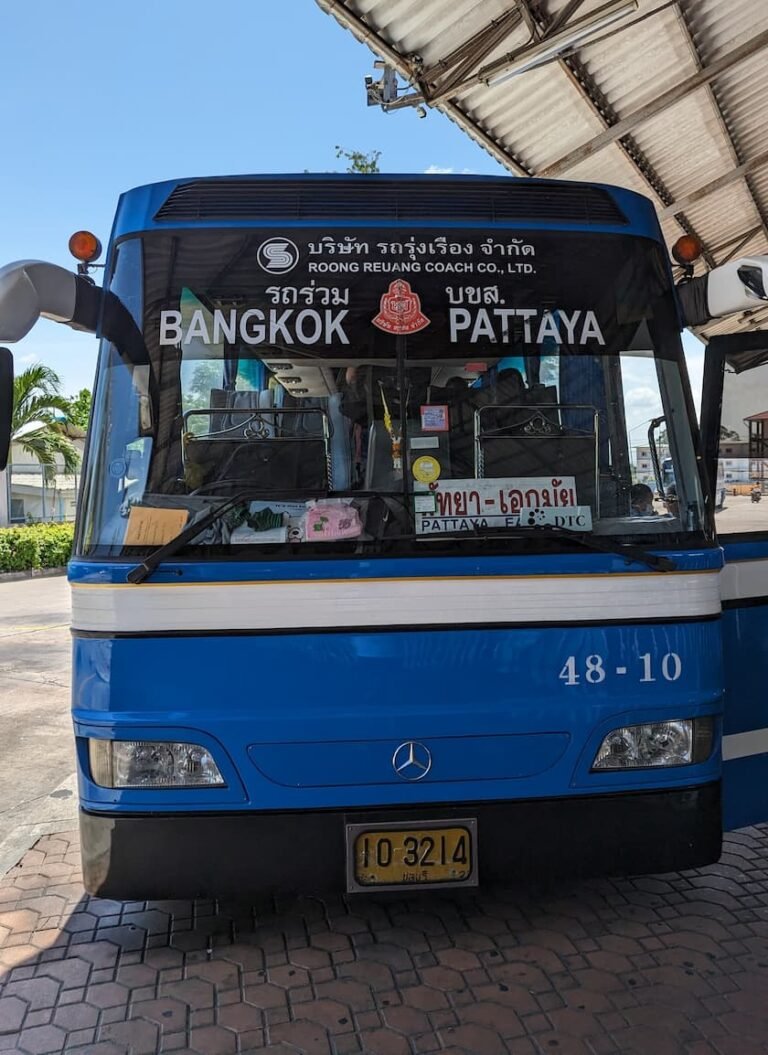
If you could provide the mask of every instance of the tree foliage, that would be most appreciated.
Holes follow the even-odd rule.
[[[727,428],[726,426],[721,425],[719,438],[722,440],[729,440],[738,441],[740,437],[738,432]]]
[[[380,172],[379,161],[382,152],[377,150],[367,152],[355,151],[350,151],[338,145],[336,145],[336,158],[344,158],[348,163],[346,171],[351,173],[370,174]]]
[[[12,423],[12,442],[20,447],[41,465],[46,480],[51,480],[58,468],[57,454],[60,458],[66,473],[74,473],[79,466],[80,460],[77,450],[65,433],[66,426],[72,422],[69,401],[60,393],[61,385],[60,377],[50,368],[42,364],[34,364],[15,376]]]
[[[92,398],[92,393],[87,389],[81,389],[79,393],[68,400],[69,408],[69,419],[71,423],[81,429],[86,430],[88,427],[90,417]]]

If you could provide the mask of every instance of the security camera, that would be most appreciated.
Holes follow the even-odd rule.
[[[368,106],[378,106],[381,102],[381,98],[379,85],[372,77],[368,76],[365,79],[365,83],[366,101]]]

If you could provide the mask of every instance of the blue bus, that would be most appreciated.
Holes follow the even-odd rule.
[[[25,261],[0,270],[0,341],[18,341],[41,314],[98,335],[100,348],[72,562],[73,698],[85,886],[91,894],[138,899],[290,889],[363,892],[504,882],[526,875],[648,872],[702,866],[719,858],[723,825],[767,817],[768,722],[756,680],[767,670],[768,539],[740,535],[724,556],[734,562],[721,605],[724,551],[716,538],[706,432],[700,437],[682,350],[681,329],[713,314],[702,281],[721,315],[742,307],[745,285],[723,293],[732,272],[676,287],[654,208],[642,195],[603,185],[487,177],[263,175],[177,180],[136,188],[120,198],[100,288],[88,276],[97,240],[78,233],[79,272]],[[629,431],[650,404],[663,420],[678,500],[665,514],[632,515]],[[707,428],[718,430],[723,380],[741,355],[760,371],[760,354],[735,336],[708,362]],[[0,358],[0,424],[11,371],[8,354]]]

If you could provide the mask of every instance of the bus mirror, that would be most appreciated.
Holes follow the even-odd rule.
[[[7,348],[0,347],[0,471],[4,470],[7,464],[10,446],[13,404],[13,361],[11,353]]]
[[[768,303],[768,256],[754,256],[735,260],[713,269],[707,276],[707,309],[710,316],[715,318],[741,311],[752,310]]]
[[[0,267],[0,339],[11,343],[21,340],[32,328],[41,316],[72,325],[78,321],[76,317],[78,288],[78,277],[58,266],[40,261],[22,261]]]
[[[701,430],[705,461],[711,496],[714,500],[718,470],[722,417],[723,390],[726,373],[737,374],[768,364],[768,330],[754,330],[745,332],[716,335],[709,339],[705,354],[701,409]]]
[[[656,433],[666,421],[666,417],[662,416],[651,420],[648,431],[648,443],[654,470],[657,491],[660,498],[664,499],[666,495],[665,483],[662,470],[661,460],[656,441]]]

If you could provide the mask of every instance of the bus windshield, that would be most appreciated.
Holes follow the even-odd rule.
[[[114,250],[109,288],[130,311],[142,335],[143,348],[103,340],[77,547],[80,555],[130,558],[168,540],[216,503],[242,491],[243,500],[200,534],[186,554],[264,559],[385,552],[424,556],[442,543],[467,554],[487,547],[491,538],[506,550],[541,526],[612,536],[619,540],[683,545],[703,530],[704,514],[673,294],[660,245],[638,237],[546,231],[323,229],[158,232],[124,240]],[[635,451],[655,417],[663,417],[665,465],[675,482],[673,501],[639,473]]]

